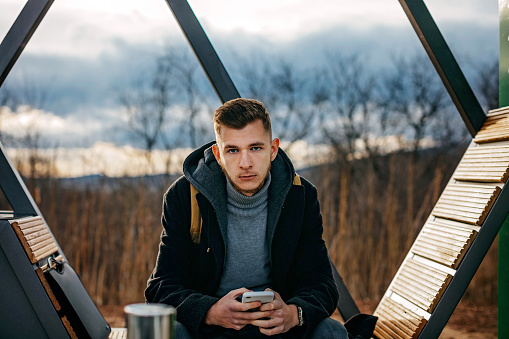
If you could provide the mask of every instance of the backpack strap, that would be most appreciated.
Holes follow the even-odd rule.
[[[190,191],[191,197],[190,201],[191,205],[191,219],[190,232],[192,240],[195,245],[200,243],[201,232],[203,220],[202,220],[196,196],[199,191],[197,190],[195,186],[190,183]],[[295,174],[293,181],[293,185],[302,185],[300,177],[298,174]]]
[[[296,173],[293,180],[293,185],[302,185],[300,176]]]
[[[191,219],[190,232],[192,239],[193,243],[198,244],[200,243],[200,239],[202,226],[202,221],[196,196],[199,191],[197,190],[195,186],[190,183],[191,205]]]

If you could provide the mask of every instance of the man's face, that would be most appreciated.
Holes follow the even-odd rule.
[[[257,192],[262,188],[270,170],[271,161],[275,159],[277,155],[279,144],[279,139],[270,140],[270,134],[264,130],[262,120],[257,120],[248,124],[243,129],[236,129],[221,125],[220,134],[216,136],[217,140],[217,144],[213,146],[213,152],[217,160],[226,175],[237,191],[247,196],[251,196]]]

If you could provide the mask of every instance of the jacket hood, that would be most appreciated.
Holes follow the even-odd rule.
[[[215,143],[215,140],[202,146],[191,153],[184,162],[183,167],[184,174],[188,181],[196,187],[198,191],[206,197],[210,202],[218,214],[218,218],[222,230],[226,227],[227,202],[226,183],[226,178],[212,151],[212,147]],[[278,154],[271,164],[271,184],[269,188],[269,198],[268,225],[269,229],[273,229],[279,217],[280,211],[286,197],[292,185],[293,179],[295,172],[293,165],[284,151],[279,149]]]

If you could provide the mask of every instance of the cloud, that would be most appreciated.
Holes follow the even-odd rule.
[[[123,143],[127,141],[113,132],[124,115],[118,99],[121,92],[130,86],[135,78],[152,71],[155,58],[163,53],[169,44],[178,48],[190,48],[164,0],[139,1],[131,0],[89,1],[68,0],[55,2],[14,67],[4,85],[20,96],[20,101],[37,107],[37,102],[27,102],[23,96],[29,82],[32,90],[48,98],[38,114],[43,133],[52,142],[71,147],[92,145],[98,141]],[[385,68],[392,67],[391,57],[425,52],[399,4],[391,0],[364,0],[360,2],[341,0],[318,0],[312,3],[301,0],[264,1],[250,2],[234,0],[190,0],[191,4],[227,69],[238,87],[242,87],[239,71],[239,58],[250,58],[257,50],[271,58],[274,62],[283,59],[297,65],[299,70],[314,67],[322,62],[325,52],[358,53],[379,77]],[[428,0],[427,4],[467,76],[475,61],[498,57],[498,20],[496,3],[487,5],[483,0],[458,1]],[[5,34],[24,4],[18,0],[3,0],[0,6],[0,35]],[[26,129],[18,116],[9,122],[14,130]],[[20,112],[10,112],[20,116]]]

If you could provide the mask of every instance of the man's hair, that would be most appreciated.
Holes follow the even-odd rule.
[[[215,111],[213,120],[214,124],[214,128],[217,136],[219,136],[221,126],[225,126],[236,129],[243,129],[246,125],[259,119],[262,121],[264,129],[268,132],[270,137],[272,136],[271,122],[269,114],[262,103],[256,100],[239,98],[231,100],[225,103]]]

